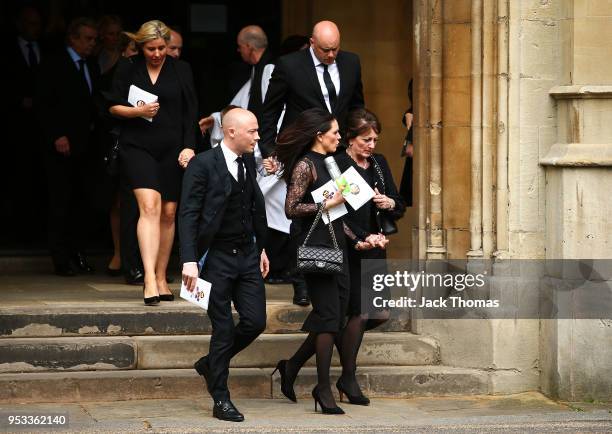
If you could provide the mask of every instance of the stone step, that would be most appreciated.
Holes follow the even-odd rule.
[[[0,403],[73,402],[110,401],[140,399],[172,399],[179,398],[210,399],[204,389],[203,382],[193,369],[169,369],[163,370],[99,371],[10,374],[0,374]],[[387,367],[364,367],[359,367],[357,376],[364,393],[372,397],[400,397],[489,394],[489,371],[441,366]],[[229,387],[233,398],[283,398],[280,392],[278,373],[271,378],[272,368],[231,368],[229,379]],[[316,382],[316,368],[304,367],[300,373],[295,386],[296,395],[302,399],[310,399],[310,393]],[[331,376],[333,385],[340,373],[340,368],[332,368]]]
[[[99,337],[35,338],[0,339],[0,373],[16,372],[112,370],[141,369],[170,369],[191,368],[196,360],[208,352],[210,335],[171,336]],[[414,365],[433,365],[439,363],[439,346],[433,338],[407,333],[388,333],[372,332],[365,335],[359,355],[359,364],[370,366],[393,365],[401,366]],[[305,338],[305,333],[289,334],[264,334],[232,360],[232,367],[241,368],[274,367],[278,360],[288,358],[296,351]],[[334,354],[334,363],[339,366],[339,357]],[[308,362],[314,365],[314,357]]]
[[[82,302],[67,302],[33,307],[34,303],[30,303],[26,306],[4,307],[0,308],[0,338],[47,337],[91,336],[172,335],[209,334],[211,330],[210,320],[204,311],[183,301],[177,301],[154,307],[147,307],[138,302],[97,302],[93,305]],[[305,318],[310,311],[310,307],[299,307],[287,301],[268,301],[267,306],[267,324],[266,333],[294,333],[299,331]],[[395,310],[390,320],[377,329],[377,331],[410,331],[410,321],[408,311]],[[239,318],[234,311],[235,321]]]

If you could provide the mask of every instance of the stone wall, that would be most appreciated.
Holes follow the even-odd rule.
[[[545,236],[546,255],[547,259],[608,259],[612,257],[612,207],[610,197],[612,185],[612,77],[609,72],[612,65],[610,38],[612,34],[612,2],[591,0],[560,1],[555,16],[545,18],[560,29],[557,39],[551,42],[551,49],[561,53],[558,80],[547,90],[557,128],[552,131],[545,130],[546,142],[539,161],[546,175],[545,199],[546,203]],[[567,400],[611,400],[612,394],[612,321],[608,319],[563,319],[542,321],[540,338],[541,388],[547,394]],[[526,47],[525,52],[533,51]]]
[[[401,225],[401,234],[394,239],[393,256],[406,257],[409,246],[415,259],[465,258],[538,259],[612,258],[612,207],[609,193],[612,189],[612,2],[607,0],[440,0],[386,1],[384,10],[377,2],[359,0],[347,10],[345,1],[285,1],[286,13],[308,17],[309,23],[326,18],[337,21],[342,31],[344,47],[362,55],[367,104],[378,113],[386,127],[379,147],[390,158],[398,183],[402,161],[393,158],[404,134],[398,119],[405,107],[405,87],[409,76],[415,77],[415,207]],[[493,370],[491,391],[502,393],[539,389],[553,396],[570,400],[593,399],[610,400],[612,390],[612,344],[612,322],[608,320],[460,320],[440,321],[415,319],[414,331],[434,336],[440,343],[441,362],[448,365]],[[289,26],[298,22],[294,15]]]

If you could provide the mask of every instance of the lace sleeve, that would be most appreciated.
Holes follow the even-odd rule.
[[[287,195],[285,203],[285,213],[288,219],[293,219],[316,214],[318,210],[318,205],[314,203],[306,203],[302,202],[308,188],[315,181],[315,175],[313,172],[312,163],[307,159],[301,159],[296,165],[293,170],[290,182],[287,189]]]
[[[351,229],[344,220],[343,222],[343,229],[346,236],[348,240],[353,247],[359,242],[362,241]]]

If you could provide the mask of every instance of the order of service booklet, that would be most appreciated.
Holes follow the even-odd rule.
[[[198,277],[196,287],[193,291],[189,291],[183,282],[181,285],[180,297],[200,307],[205,310],[208,310],[208,307],[211,289],[211,283]]]
[[[132,84],[129,89],[128,101],[132,106],[137,107],[149,103],[158,102],[158,96],[144,90]],[[152,123],[153,117],[148,117],[142,116],[140,117]]]
[[[322,186],[315,190],[311,192],[311,194],[315,203],[319,203],[326,199],[331,199],[334,195],[338,188],[334,180],[330,180]],[[329,209],[328,211],[331,222],[342,216],[348,213],[348,211],[345,205],[342,203]],[[323,220],[325,224],[329,223],[325,211],[322,215]]]
[[[345,171],[342,176],[347,184],[347,188],[343,190],[343,195],[345,199],[351,206],[354,210],[358,209],[369,201],[375,195],[374,191],[357,171],[354,167],[351,167]]]
[[[343,196],[355,211],[372,199],[375,193],[372,189],[354,167],[350,167],[340,177]],[[311,194],[315,203],[319,203],[326,199],[331,199],[338,189],[338,182],[331,180],[312,192]],[[340,204],[328,210],[331,222],[342,216],[347,214],[348,210],[344,204]],[[322,216],[325,224],[329,223],[325,212]]]

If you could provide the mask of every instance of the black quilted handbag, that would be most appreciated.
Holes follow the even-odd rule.
[[[302,245],[298,247],[297,258],[297,268],[299,272],[306,273],[341,274],[343,271],[343,251],[339,248],[331,222],[328,211],[325,210],[329,222],[328,226],[334,247],[328,248],[329,247],[309,246],[306,245],[314,229],[321,218],[323,211],[322,205]]]

